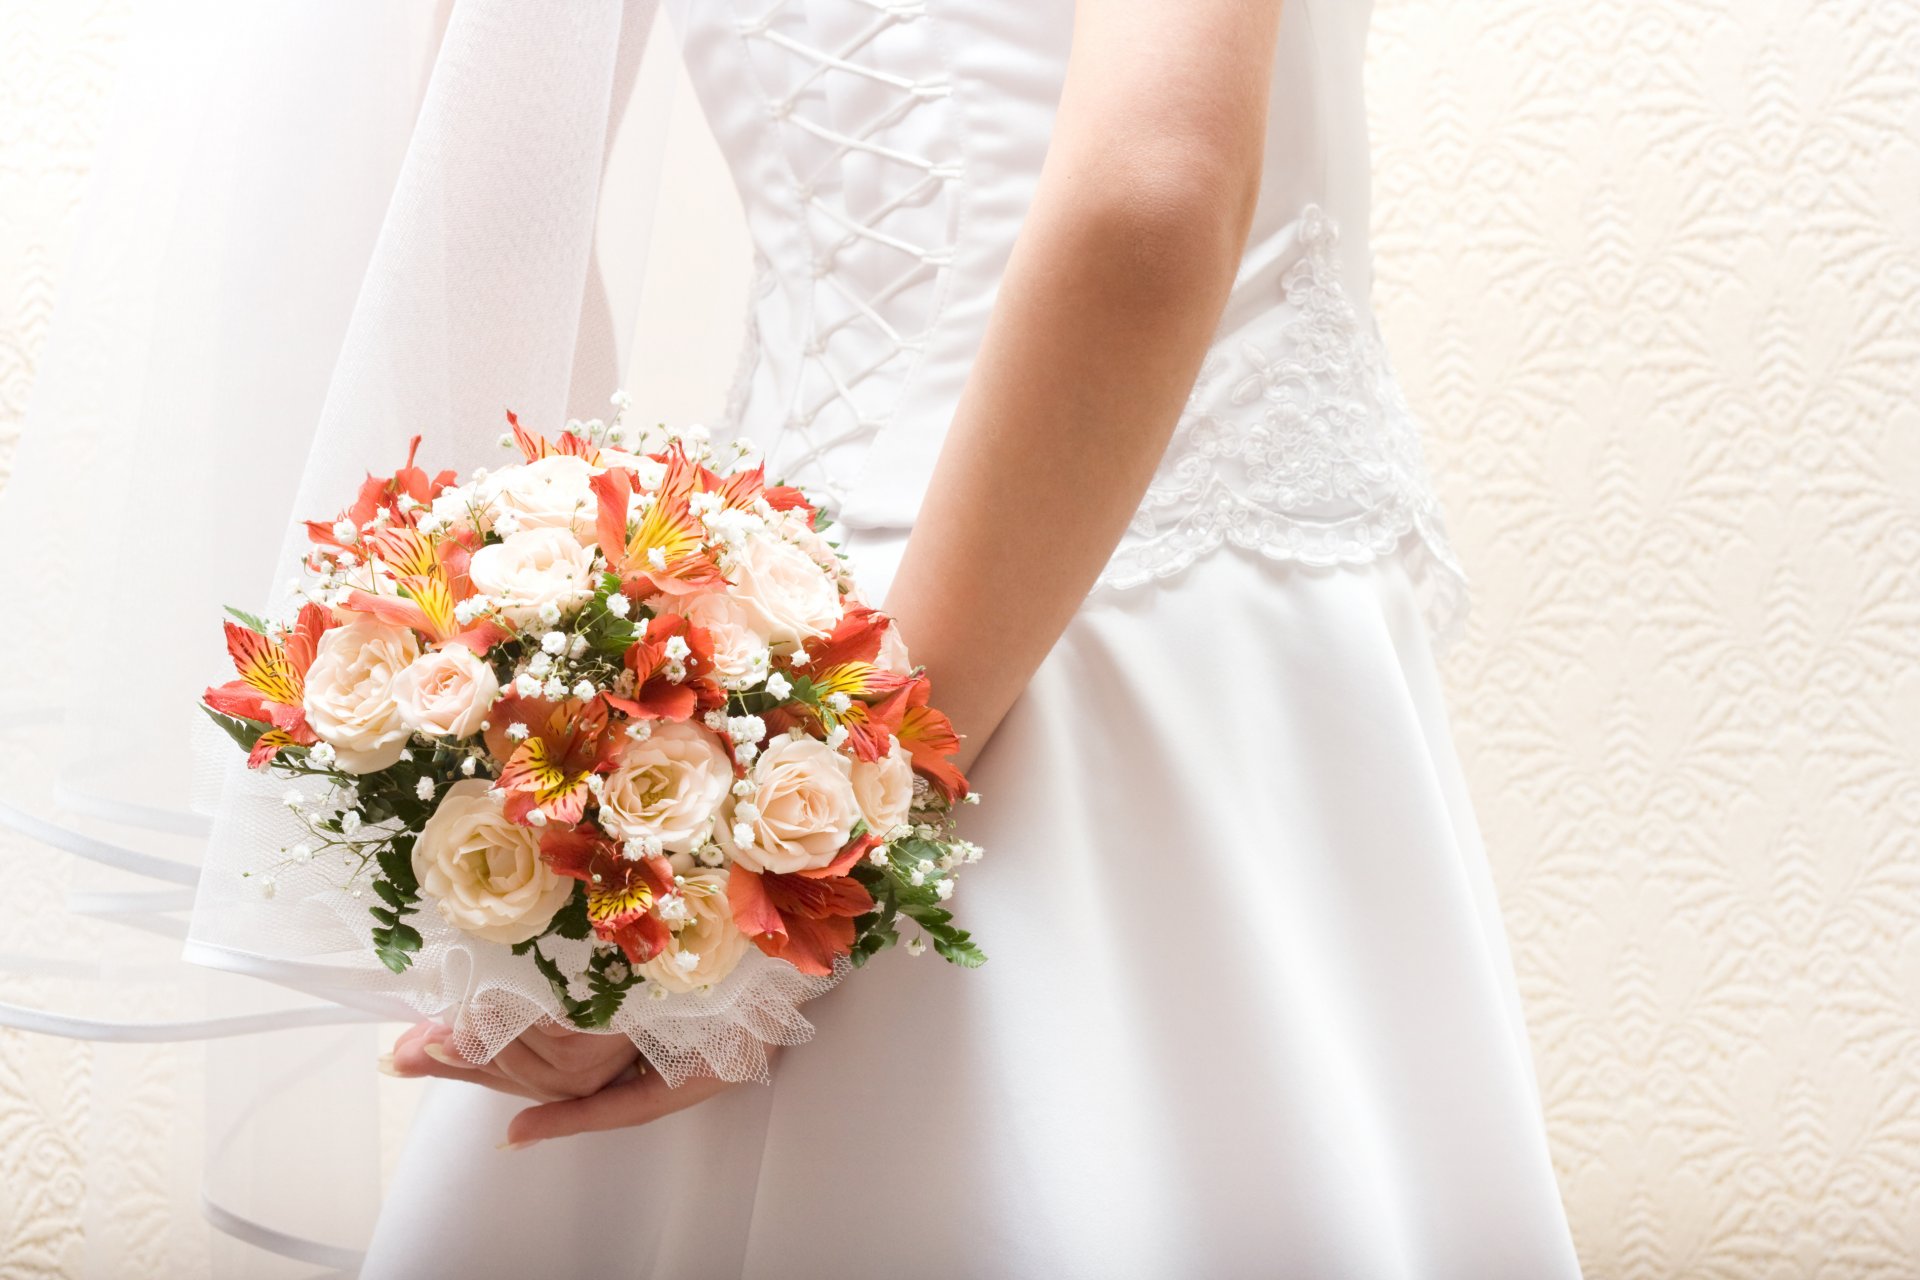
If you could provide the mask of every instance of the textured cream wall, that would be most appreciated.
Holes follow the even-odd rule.
[[[128,0],[36,0],[30,5],[0,0],[0,481],[4,481],[52,307],[58,272],[73,226],[127,19]],[[91,1138],[85,1110],[94,1078],[94,1055],[86,1046],[0,1030],[0,1277],[74,1275],[84,1261],[85,1150]],[[29,856],[25,842],[0,833],[0,864],[8,868],[9,891],[0,903],[0,953],[34,953],[63,899],[63,876]],[[163,1166],[145,1160],[123,1164],[124,1175],[145,1182],[145,1199],[159,1199]],[[42,994],[38,982],[7,986],[7,997],[25,1000]]]
[[[1920,0],[1379,1],[1372,82],[1377,170],[1377,304],[1431,446],[1461,551],[1476,579],[1476,614],[1448,661],[1458,731],[1495,861],[1536,1045],[1556,1158],[1583,1260],[1592,1278],[1910,1277],[1920,1270],[1920,449]],[[18,426],[125,15],[126,0],[5,0],[0,28],[0,456]],[[0,1033],[0,1277],[73,1273],[81,1263],[87,1050]],[[167,1204],[159,1138],[118,1178],[154,1207]],[[165,1274],[159,1250],[132,1241],[111,1274]],[[731,360],[726,350],[700,363],[703,386]]]
[[[1594,1277],[1920,1276],[1920,490],[1920,5],[1910,0],[1601,0],[1594,2],[1380,0],[1372,72],[1377,181],[1377,302],[1414,402],[1427,416],[1460,551],[1478,581],[1478,615],[1447,667],[1458,732],[1498,873],[1547,1100],[1553,1147],[1583,1260]]]

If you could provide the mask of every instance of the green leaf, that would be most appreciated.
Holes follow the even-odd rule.
[[[578,883],[574,895],[556,913],[548,925],[548,931],[568,939],[577,940],[587,938],[591,932],[586,886]]]
[[[266,634],[269,628],[267,623],[257,616],[229,606],[224,611],[250,630],[260,634]]]
[[[961,941],[955,942],[936,937],[933,942],[936,952],[949,962],[965,968],[978,968],[986,963],[987,957],[980,949],[963,935]]]
[[[943,908],[914,903],[902,905],[902,912],[924,928],[930,929],[946,925],[952,921],[951,913]]]
[[[623,1003],[629,989],[643,980],[639,972],[630,967],[625,978],[614,980],[606,974],[607,967],[620,957],[612,953],[598,953],[590,963],[585,977],[591,994],[584,1000],[572,996],[566,977],[555,962],[544,954],[536,944],[530,944],[528,949],[539,972],[546,978],[570,1019],[577,1027],[588,1028],[608,1025]]]
[[[388,968],[397,973],[403,972],[412,964],[412,955],[421,949],[423,942],[420,934],[411,927],[403,923],[373,931],[376,954]]]
[[[417,930],[403,922],[402,917],[416,908],[419,901],[418,884],[410,861],[414,838],[409,832],[392,836],[374,855],[378,873],[370,879],[374,893],[387,905],[370,907],[369,912],[378,924],[371,934],[377,955],[394,973],[403,972],[411,963],[411,955],[422,947],[424,941]]]
[[[270,728],[269,724],[236,718],[216,711],[202,703],[200,708],[245,751],[251,752],[259,737]]]
[[[415,837],[410,833],[401,833],[392,837],[376,857],[380,872],[403,897],[409,906],[417,904],[419,888],[413,869],[411,858]]]
[[[530,951],[537,969],[545,978],[571,1017],[575,1016],[575,1009],[580,1003],[571,996],[565,976],[554,961],[545,955],[536,945],[530,945]]]

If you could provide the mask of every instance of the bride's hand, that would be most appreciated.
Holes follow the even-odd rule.
[[[710,1078],[692,1078],[675,1089],[655,1072],[633,1072],[639,1056],[625,1036],[585,1034],[560,1026],[534,1026],[503,1048],[488,1064],[474,1065],[461,1060],[451,1043],[451,1031],[436,1022],[421,1022],[403,1034],[383,1064],[399,1077],[429,1076],[468,1081],[542,1103],[522,1110],[511,1121],[503,1148],[516,1149],[548,1138],[642,1125],[738,1086]],[[769,1059],[776,1055],[778,1047],[769,1045]]]

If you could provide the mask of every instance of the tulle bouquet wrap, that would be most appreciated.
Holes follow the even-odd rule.
[[[290,616],[266,620],[237,612],[224,627],[237,678],[205,692],[205,710],[248,754],[248,765],[289,779],[283,802],[304,835],[239,873],[269,907],[318,898],[362,934],[372,976],[424,1012],[452,1019],[464,1054],[483,1058],[535,1020],[626,1034],[667,1074],[763,1075],[763,1044],[806,1038],[797,1005],[902,938],[970,968],[985,958],[947,910],[958,870],[981,852],[955,833],[954,814],[969,788],[951,760],[959,742],[886,615],[865,603],[816,506],[795,488],[768,484],[746,445],[714,451],[702,432],[632,431],[616,415],[544,438],[509,416],[511,463],[462,478],[407,463],[389,476],[370,476],[343,513],[308,524],[312,547]]]

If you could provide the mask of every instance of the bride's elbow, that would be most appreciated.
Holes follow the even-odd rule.
[[[1260,184],[1257,164],[1205,144],[1137,146],[1087,172],[1082,205],[1086,231],[1130,290],[1144,292],[1162,304],[1214,298],[1231,283],[1245,245]]]

